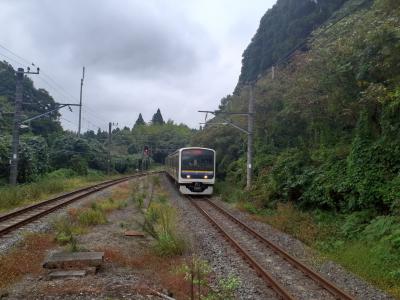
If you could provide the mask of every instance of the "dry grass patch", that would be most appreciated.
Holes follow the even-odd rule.
[[[120,184],[113,190],[112,194],[112,198],[118,200],[124,200],[128,199],[131,193],[131,185],[127,182],[125,182]]]
[[[49,234],[30,234],[25,237],[24,241],[13,250],[10,253],[0,256],[0,289],[4,289],[21,278],[23,276],[27,274],[39,274],[43,272],[42,263],[45,256],[45,251],[55,246],[54,241],[54,236]]]
[[[117,264],[117,265],[133,269],[142,270],[146,270],[147,272],[148,279],[152,281],[156,280],[163,286],[173,293],[174,297],[178,299],[186,299],[190,293],[190,285],[183,273],[176,272],[176,268],[184,263],[184,258],[180,257],[174,257],[162,258],[150,252],[146,252],[137,256],[130,256],[124,253],[123,249],[115,248],[108,248],[106,249],[96,249],[99,251],[103,251],[105,259],[108,262]]]
[[[285,232],[304,242],[309,245],[312,245],[321,238],[324,233],[317,225],[310,214],[301,212],[290,203],[279,203],[274,211],[269,214],[252,214],[251,218],[269,224],[283,232]],[[238,204],[238,209],[253,213],[255,212],[249,211],[248,207],[243,207],[243,204]]]

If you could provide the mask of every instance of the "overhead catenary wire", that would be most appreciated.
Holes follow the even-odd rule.
[[[53,90],[58,91],[60,95],[64,94],[65,98],[78,102],[77,98],[74,96],[69,92],[60,84],[55,80],[46,72],[42,69],[40,75],[39,73],[39,78],[43,81],[47,83]],[[2,44],[0,44],[0,47],[15,57],[16,58],[13,58],[4,54],[0,52],[0,56],[1,55],[12,61],[16,63],[20,66],[37,66],[33,62],[25,58],[13,51],[8,48]],[[48,79],[46,79],[42,77],[46,77]]]
[[[0,52],[0,56],[2,56],[9,60],[10,61],[11,61],[17,64],[17,66],[23,66],[26,64],[19,62],[21,61],[18,61]]]
[[[72,103],[76,102],[77,103],[80,101],[68,91],[51,76],[47,73],[42,70],[41,71],[39,78],[53,93],[57,94],[57,98],[61,98],[61,102]],[[2,44],[0,44],[0,49],[4,49],[9,55],[3,54],[5,53],[0,52],[0,56],[4,57],[10,62],[12,62],[22,67],[29,66],[35,66],[35,64],[27,59],[19,55]],[[84,127],[83,130],[87,131],[91,129],[90,127],[96,128],[100,128],[105,127],[94,124],[96,122],[91,122],[87,120],[87,126]],[[60,119],[71,124],[75,124],[69,120],[65,118]],[[94,116],[98,119],[103,121],[105,120],[97,116],[93,113],[90,114]]]
[[[5,50],[16,57],[17,58],[25,62],[24,64],[21,65],[27,64],[30,65],[34,65],[34,63],[29,61],[21,56],[17,54],[3,45],[1,44],[0,43],[0,48],[1,48]]]
[[[84,107],[86,111],[86,113],[88,113],[99,120],[103,121],[104,122],[108,123],[108,121],[104,118],[97,113],[99,112],[97,112],[88,106],[87,105],[83,105],[83,109]]]

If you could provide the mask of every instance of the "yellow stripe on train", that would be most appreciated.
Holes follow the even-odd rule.
[[[205,171],[199,170],[201,171],[193,170],[183,170],[180,172],[185,173],[183,172],[188,173],[203,173],[212,174],[215,172],[211,171]]]

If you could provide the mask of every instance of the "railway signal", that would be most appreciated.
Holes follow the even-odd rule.
[[[149,148],[146,144],[144,147],[143,154],[144,152],[144,156],[148,157],[149,155]]]

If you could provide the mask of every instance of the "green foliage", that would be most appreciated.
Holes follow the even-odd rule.
[[[373,213],[370,211],[363,210],[365,211],[355,212],[347,216],[342,226],[341,227],[341,231],[344,236],[349,239],[353,239],[354,238],[359,237],[360,233],[364,231],[365,227],[368,225],[371,220],[372,216],[373,218]]]
[[[141,113],[139,113],[138,119],[136,121],[134,125],[135,127],[138,126],[145,125],[145,121],[144,121]]]
[[[176,211],[173,207],[166,203],[153,201],[150,205],[145,214],[145,218],[144,229],[151,235],[156,238],[157,242],[154,249],[157,254],[161,256],[167,256],[182,255],[187,248],[187,244],[184,238],[178,233],[177,228]]]
[[[383,239],[396,240],[398,237],[398,233],[400,229],[400,219],[397,217],[379,216],[370,222],[364,229],[362,237],[366,240],[370,242],[375,242],[379,241]],[[394,234],[394,236],[391,235]]]
[[[6,62],[0,62],[0,111],[5,114],[3,120],[3,113],[0,123],[0,132],[8,134],[11,134],[13,114],[9,114],[13,111],[14,104],[16,77],[15,72],[12,66]],[[25,76],[23,80],[23,102],[22,109],[24,113],[24,118],[28,118],[56,108],[57,104],[52,97],[46,90],[35,88],[32,80]],[[63,132],[58,118],[60,115],[57,111],[49,115],[45,118],[32,121],[29,129],[33,134],[42,136],[48,140],[50,140],[52,135]]]
[[[301,43],[303,43],[313,30],[327,20],[332,14],[336,10],[347,0],[319,0],[317,4],[309,0],[300,0],[296,1],[284,0],[278,0],[276,4],[262,17],[258,30],[251,42],[243,54],[242,67],[242,71],[239,80],[239,85],[254,81],[258,75],[263,73],[275,63],[278,59],[283,58],[288,52]]]
[[[196,256],[192,256],[187,262],[180,266],[177,270],[178,273],[183,273],[185,279],[191,285],[191,289],[194,293],[191,295],[192,299],[217,300],[226,300],[235,299],[235,295],[234,293],[238,288],[240,284],[240,280],[234,275],[228,275],[228,277],[219,279],[216,286],[211,286],[209,278],[212,270],[207,261],[203,260]]]
[[[165,122],[164,122],[160,109],[158,108],[156,113],[153,115],[151,123],[154,125],[164,125]]]
[[[333,26],[317,28],[305,48],[294,56],[288,64],[276,67],[274,80],[270,75],[259,78],[254,85],[256,119],[255,132],[254,184],[251,190],[241,195],[241,207],[320,250],[346,267],[396,296],[400,297],[399,274],[400,221],[398,217],[400,210],[400,68],[400,6],[397,1],[387,0],[364,1],[348,0],[330,21],[345,17]],[[222,99],[220,109],[229,112],[247,111],[248,90],[240,84],[250,81],[276,61],[273,51],[279,52],[278,47],[282,41],[289,41],[305,28],[301,25],[314,23],[314,16],[307,20],[308,13],[313,14],[312,8],[301,13],[295,8],[301,8],[305,1],[278,1],[277,5],[263,18],[258,31],[245,53],[242,76],[235,94]],[[218,159],[219,175],[231,186],[243,187],[244,164],[245,160],[243,139],[237,131],[225,127],[207,126],[192,139],[204,145],[215,145],[220,152]],[[274,29],[275,24],[269,24],[276,37],[266,27],[267,22],[284,20],[292,13],[296,15],[282,28]],[[284,32],[292,21],[299,24],[299,31],[287,36]],[[222,198],[231,198],[231,191],[220,183],[216,189],[222,192]],[[233,115],[231,119],[241,126],[247,126],[244,119]],[[334,12],[337,1],[317,1],[334,5],[325,11]],[[277,9],[287,3],[287,11]],[[208,123],[220,121],[218,117]],[[239,151],[235,151],[230,147],[238,147]]]
[[[73,134],[61,136],[54,140],[50,154],[50,159],[54,168],[69,168],[72,164],[77,168],[76,171],[85,173],[86,165],[91,168],[99,170],[107,170],[107,153],[105,147],[95,140],[88,140],[74,136]]]
[[[148,146],[151,152],[152,159],[157,163],[164,164],[165,158],[167,155],[177,149],[188,145],[192,134],[192,132],[187,126],[182,124],[178,125],[174,124],[172,121],[168,121],[167,123],[161,126],[158,124],[154,125],[154,124],[143,126],[135,126],[128,138],[132,141],[129,145],[130,153],[134,150],[136,150],[138,155],[141,157],[144,146]],[[114,138],[118,140],[118,137]]]
[[[103,224],[107,223],[107,220],[103,210],[100,208],[96,207],[92,207],[90,208],[84,209],[78,212],[78,220],[81,225],[86,226],[91,226],[96,225]]]
[[[261,77],[254,86],[256,118],[255,123],[255,156],[254,161],[255,185],[248,195],[255,204],[270,208],[280,201],[291,201],[304,208],[317,208],[341,212],[353,212],[363,210],[374,210],[379,214],[392,214],[398,212],[400,207],[399,193],[400,151],[398,144],[400,137],[400,77],[398,65],[400,61],[400,36],[399,5],[394,5],[392,10],[385,9],[390,1],[376,0],[372,6],[366,1],[348,0],[343,7],[335,13],[335,17],[349,15],[332,27],[316,30],[306,52],[298,53],[289,64],[278,68],[274,80],[269,76]],[[243,188],[245,181],[245,147],[242,136],[234,128],[207,126],[192,138],[194,142],[217,149],[218,176],[230,183]],[[261,22],[259,30],[249,47],[261,51],[262,47],[273,48],[288,37],[283,32],[274,30],[278,39],[272,39],[264,25],[273,20],[284,20],[292,13],[295,17],[292,23],[314,21],[313,9],[301,11],[303,5],[314,5],[310,0],[308,4],[303,1],[294,2],[278,1],[275,7],[268,12]],[[246,111],[249,94],[248,89],[242,88],[233,95],[222,98],[220,108],[226,111]],[[330,7],[325,6],[326,17],[344,2],[333,1]],[[250,66],[258,72],[259,62],[244,61],[242,66]],[[232,115],[233,120],[239,125],[246,126],[245,119]],[[328,1],[319,1],[322,6],[329,5]],[[269,37],[269,43],[260,44],[265,41],[262,37]],[[305,21],[307,13],[313,15],[309,20]],[[268,59],[273,59],[273,54],[267,54]],[[258,59],[265,59],[260,53]],[[218,117],[209,122],[219,121]],[[286,5],[287,11],[280,9]],[[300,31],[306,27],[299,26]]]
[[[70,162],[71,164],[71,169],[75,172],[80,175],[87,175],[88,173],[88,169],[87,162],[81,157],[77,155],[73,155],[71,158]]]

